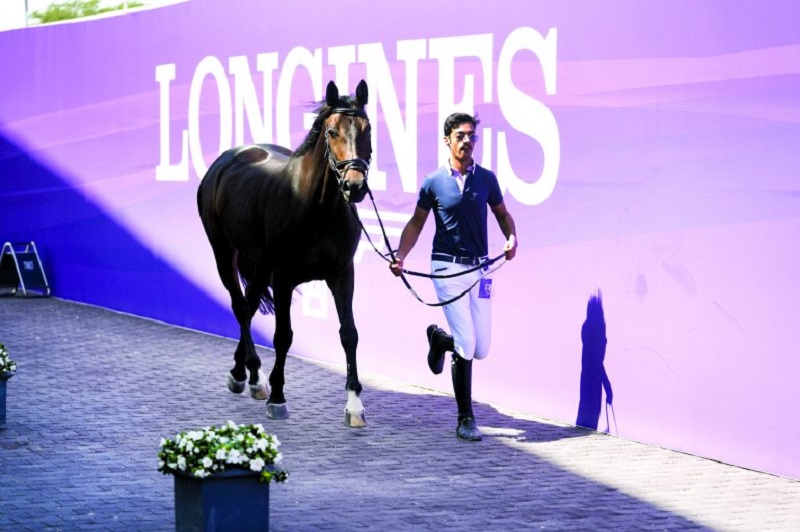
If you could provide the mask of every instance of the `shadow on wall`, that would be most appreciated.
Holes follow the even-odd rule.
[[[580,397],[576,425],[597,430],[602,406],[602,390],[605,389],[607,408],[612,404],[613,398],[612,387],[604,366],[604,361],[607,343],[605,318],[602,303],[602,295],[599,290],[590,297],[587,306],[587,317],[581,328],[582,350],[582,366],[580,380]]]
[[[36,160],[36,154],[25,150],[0,133],[0,246],[7,241],[35,241],[50,285],[56,297],[125,312],[211,333],[232,337],[238,333],[238,327],[228,308],[217,303],[148,248],[54,170]],[[269,345],[272,340],[256,334],[257,341]]]

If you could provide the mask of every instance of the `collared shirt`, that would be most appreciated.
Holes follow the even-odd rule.
[[[432,253],[443,253],[463,257],[482,257],[488,255],[487,222],[488,207],[500,204],[503,198],[497,179],[494,173],[478,165],[473,165],[464,179],[464,188],[461,192],[456,184],[461,180],[454,176],[449,162],[425,177],[419,192],[417,206],[427,211],[432,210],[437,224],[432,247]]]
[[[475,163],[467,167],[467,174],[463,175],[457,170],[453,168],[450,162],[450,160],[448,157],[447,164],[450,171],[451,175],[455,179],[461,193],[463,194],[465,183],[467,177],[474,172],[475,167]]]

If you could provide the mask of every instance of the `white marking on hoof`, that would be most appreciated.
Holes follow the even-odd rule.
[[[358,413],[350,413],[345,409],[343,423],[344,421],[345,426],[352,428],[362,428],[367,426],[364,412]]]
[[[269,397],[269,392],[266,375],[259,369],[258,372],[258,380],[257,384],[253,385],[249,385],[250,394],[253,399],[258,400],[265,400]]]
[[[277,420],[283,420],[289,418],[289,412],[288,407],[286,403],[278,404],[271,403],[267,403],[267,415],[270,419]]]
[[[227,380],[227,386],[230,391],[237,394],[240,394],[245,390],[246,380],[241,381],[237,381],[230,373],[228,373]]]
[[[348,400],[344,412],[344,419],[343,421],[346,426],[354,428],[364,428],[367,424],[365,417],[365,410],[361,401],[357,394],[353,391],[348,390]]]

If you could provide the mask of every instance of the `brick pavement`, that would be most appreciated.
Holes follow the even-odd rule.
[[[9,382],[7,426],[0,429],[0,531],[83,530],[173,530],[173,479],[155,471],[159,439],[186,429],[233,420],[239,423],[261,422],[280,438],[291,482],[271,487],[271,525],[274,530],[523,530],[800,530],[800,482],[612,437],[478,403],[475,412],[485,440],[473,445],[454,439],[454,402],[452,397],[370,375],[362,375],[369,427],[362,430],[347,429],[340,422],[345,398],[343,370],[291,357],[287,364],[287,392],[293,417],[275,423],[266,419],[264,403],[229,393],[223,384],[236,342],[107,310],[54,299],[0,298],[0,339],[19,363],[19,373]],[[272,352],[259,348],[266,369],[272,366]],[[420,372],[427,366],[421,353]]]

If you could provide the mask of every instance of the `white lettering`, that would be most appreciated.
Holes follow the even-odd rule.
[[[334,67],[335,72],[334,83],[342,90],[346,90],[345,88],[350,87],[349,78],[349,67],[356,62],[356,45],[341,46],[328,48],[328,64]]]
[[[444,160],[446,149],[441,141],[441,126],[447,115],[456,110],[474,114],[477,106],[494,103],[493,87],[497,90],[497,109],[509,128],[497,122],[481,129],[480,165],[491,168],[496,153],[496,170],[502,189],[524,205],[538,205],[551,196],[557,180],[560,164],[560,139],[558,125],[552,111],[535,96],[537,90],[531,86],[536,77],[524,74],[531,63],[517,59],[518,52],[533,53],[541,66],[545,95],[556,95],[557,49],[557,28],[551,28],[545,36],[530,27],[514,29],[503,41],[495,67],[493,34],[485,34],[397,41],[395,61],[387,59],[384,42],[335,46],[327,49],[327,66],[332,67],[334,80],[342,93],[350,92],[351,66],[362,64],[370,89],[368,111],[373,120],[370,183],[372,190],[387,190],[387,176],[396,172],[404,193],[418,192],[420,149],[429,157],[438,152],[437,165]],[[212,142],[215,127],[207,118],[219,115],[219,144],[214,156],[231,147],[249,141],[295,147],[291,129],[310,128],[315,116],[310,111],[296,117],[298,89],[319,101],[324,93],[323,50],[294,47],[280,65],[278,53],[260,53],[255,56],[255,72],[261,72],[261,95],[247,56],[229,57],[227,74],[220,59],[209,55],[201,60],[192,74],[184,127],[181,131],[180,156],[176,163],[172,153],[172,127],[179,127],[171,112],[171,85],[177,74],[176,64],[157,65],[155,75],[159,87],[160,123],[159,161],[155,173],[156,181],[189,181],[189,165],[199,178],[205,174],[211,152],[204,153],[201,141],[209,142],[209,126]],[[542,149],[543,163],[540,175],[524,177],[524,156],[511,157],[509,140],[525,137],[534,140]],[[437,122],[435,134],[420,134],[420,118],[425,116],[427,130],[435,115]],[[384,132],[393,149],[394,160],[381,142]],[[420,146],[419,138],[436,139],[436,145]],[[206,88],[216,88],[218,102],[211,96]],[[277,74],[277,87],[273,104],[273,81]]]
[[[156,181],[189,181],[188,156],[188,132],[184,130],[182,134],[181,151],[181,157],[178,163],[174,165],[170,164],[170,127],[171,123],[170,106],[170,82],[176,78],[176,64],[166,64],[156,66],[156,80],[159,84],[160,122],[160,161],[156,168]]]
[[[526,181],[517,176],[512,167],[505,133],[498,132],[497,175],[502,184],[506,186],[513,197],[525,205],[534,205],[542,203],[550,196],[555,186],[560,164],[560,139],[558,127],[552,111],[539,101],[526,94],[515,87],[511,75],[513,58],[519,50],[530,50],[539,58],[544,76],[546,94],[553,95],[556,91],[556,29],[551,27],[546,38],[531,28],[520,28],[513,31],[506,40],[501,51],[498,63],[498,99],[502,114],[512,127],[538,141],[544,153],[544,165],[540,176],[531,182]]]
[[[302,314],[305,316],[327,320],[328,316],[328,291],[325,281],[312,281],[303,285],[302,292]]]
[[[235,126],[234,145],[241,145],[245,143],[244,128],[246,115],[253,143],[272,143],[272,72],[278,68],[278,58],[276,53],[270,54],[258,54],[257,59],[257,71],[261,72],[263,76],[262,104],[260,109],[248,61],[245,56],[237,56],[229,58],[229,72],[234,78],[234,122]]]
[[[475,104],[475,84],[474,75],[469,74],[464,77],[463,98],[459,101],[455,100],[456,91],[455,68],[456,59],[466,57],[477,57],[480,61],[483,78],[484,102],[492,102],[492,84],[493,80],[492,57],[492,35],[488,34],[430,39],[430,58],[438,60],[439,69],[438,94],[438,123],[440,130],[447,116],[455,112],[474,114]],[[437,137],[437,145],[440,151],[439,159],[443,161],[448,155],[446,147],[440,139],[444,134],[440,133]]]
[[[214,158],[222,152],[232,147],[232,124],[231,91],[222,63],[216,58],[212,56],[207,56],[202,59],[195,71],[190,88],[188,123],[189,149],[194,170],[199,177],[204,176],[208,168],[206,164],[201,144],[199,122],[200,118],[201,96],[205,78],[211,75],[216,85],[219,102],[219,140],[218,151],[214,154]]]
[[[278,83],[276,107],[276,122],[277,144],[284,146],[292,146],[290,120],[290,103],[292,83],[295,73],[300,67],[304,67],[309,73],[312,86],[312,91],[315,99],[322,99],[322,58],[321,49],[316,49],[313,53],[304,47],[295,47],[290,51],[285,60]]]
[[[366,64],[367,77],[371,80],[370,101],[377,113],[379,101],[394,150],[396,162],[404,192],[414,193],[417,189],[417,159],[418,81],[418,62],[424,58],[426,45],[424,40],[398,41],[397,50],[397,60],[405,62],[405,91],[406,99],[405,112],[406,120],[404,126],[396,89],[381,43],[361,45],[358,48],[359,61]],[[386,172],[378,168],[379,158],[378,127],[372,127],[373,158],[370,171],[370,187],[374,190],[386,190]]]

